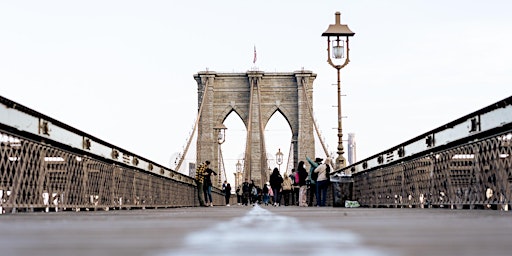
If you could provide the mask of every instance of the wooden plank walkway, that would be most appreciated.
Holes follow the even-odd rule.
[[[235,206],[225,206],[152,210],[39,213],[22,213],[11,215],[0,215],[0,255],[152,255],[305,255],[372,255],[376,256],[395,255],[512,255],[512,212],[481,210],[349,208],[315,207],[304,208],[293,206],[284,207],[256,206]]]

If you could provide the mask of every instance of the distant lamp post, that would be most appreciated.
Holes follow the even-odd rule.
[[[280,171],[280,166],[283,162],[283,154],[280,150],[279,148],[278,151],[276,154],[276,162],[278,165],[279,166],[278,170]]]
[[[219,171],[218,178],[218,186],[220,189],[222,182],[222,175],[220,174],[224,173],[225,174],[226,173],[222,172],[222,167],[221,160],[222,162],[221,151],[221,143],[222,145],[225,141],[225,130],[228,128],[223,124],[221,124],[213,128],[216,132],[217,133],[218,153],[217,157],[218,161],[218,173]]]
[[[355,33],[350,30],[346,24],[340,24],[340,12],[335,12],[335,24],[330,24],[327,30],[321,35],[327,37],[327,62],[337,70],[337,85],[338,117],[338,143],[337,152],[338,156],[336,160],[336,168],[342,168],[346,166],[346,161],[343,155],[344,153],[342,134],[342,124],[341,105],[340,70],[348,64],[350,60],[349,57],[349,37],[353,37]],[[331,58],[331,53],[333,58],[336,60],[340,60],[341,64],[335,64]]]
[[[235,182],[236,183],[235,186],[237,189],[238,187],[241,183],[242,169],[242,163],[241,165],[240,160],[238,160],[236,164]]]

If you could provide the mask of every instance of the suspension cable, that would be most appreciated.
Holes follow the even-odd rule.
[[[330,157],[329,153],[321,136],[316,122],[314,118],[311,103],[308,97],[307,96],[308,85],[307,81],[305,77],[302,77],[301,81],[304,89],[303,91],[304,95],[305,100],[306,98],[306,103],[308,110],[310,114],[311,120],[313,120],[314,127],[318,137],[320,141],[325,154],[326,154],[327,157]]]
[[[203,108],[205,102],[207,97],[206,97],[208,90],[209,83],[209,79],[207,76],[203,84],[204,91],[203,92],[201,103],[196,120],[190,137],[189,138],[183,154],[181,157],[176,169],[178,172],[184,160],[189,148],[193,138],[196,132],[199,121],[202,114]]]

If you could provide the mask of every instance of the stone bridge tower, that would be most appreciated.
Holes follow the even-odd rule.
[[[293,164],[297,164],[299,158],[304,159],[305,155],[315,156],[314,129],[314,121],[312,117],[313,85],[316,75],[310,71],[305,70],[288,73],[266,73],[262,71],[249,71],[245,73],[220,73],[209,71],[200,72],[194,75],[198,85],[198,107],[199,113],[197,143],[197,164],[207,160],[211,160],[211,166],[218,166],[219,157],[218,153],[217,132],[214,128],[222,124],[231,112],[235,112],[242,120],[247,130],[247,138],[245,147],[244,168],[244,178],[253,179],[257,185],[261,185],[269,179],[266,174],[268,169],[266,155],[264,135],[265,126],[271,118],[273,114],[279,111],[287,121],[292,133]]]

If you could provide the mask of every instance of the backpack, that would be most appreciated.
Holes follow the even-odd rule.
[[[330,165],[327,164],[326,167],[326,175],[327,181],[330,181]]]
[[[245,192],[250,192],[249,183],[245,182],[243,184],[242,191]]]
[[[317,181],[318,175],[318,173],[314,171],[315,170],[317,169],[315,168],[311,173],[311,178],[313,181]]]

